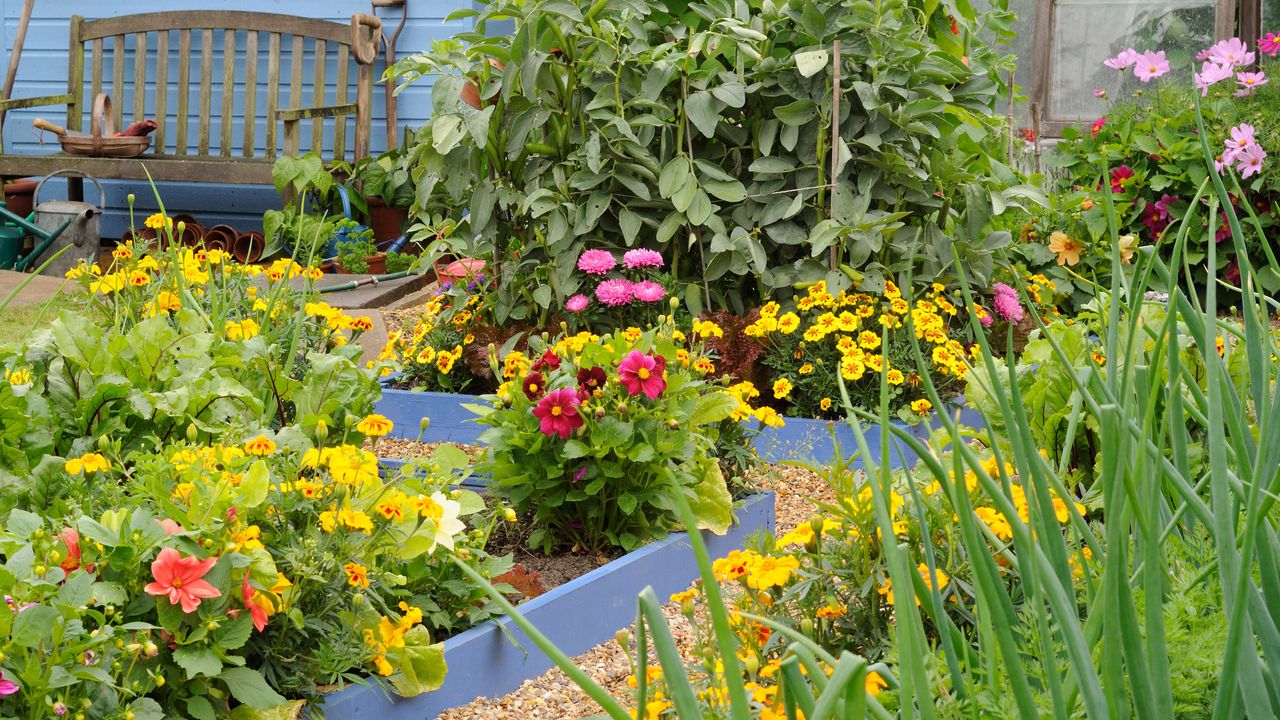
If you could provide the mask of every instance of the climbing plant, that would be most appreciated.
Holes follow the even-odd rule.
[[[982,281],[990,271],[990,253],[1009,239],[988,221],[1035,194],[1003,162],[1004,124],[997,110],[1010,60],[978,39],[1007,34],[1010,15],[999,7],[978,15],[966,0],[704,0],[649,3],[630,0],[502,0],[452,15],[475,17],[475,29],[401,61],[392,71],[402,86],[433,75],[433,117],[416,136],[414,170],[419,214],[465,221],[446,241],[453,250],[490,255],[498,265],[495,306],[498,318],[548,320],[579,287],[573,264],[584,249],[648,246],[665,254],[689,304],[741,310],[799,284],[825,279],[836,290],[857,284],[872,291],[913,263],[918,277],[952,277],[953,245],[959,245],[972,278]],[[511,18],[516,26],[509,35],[489,36],[489,25]],[[838,130],[832,133],[833,100],[838,100]]]

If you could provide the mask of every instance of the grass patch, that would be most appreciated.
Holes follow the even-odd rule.
[[[9,306],[0,310],[0,347],[20,343],[26,340],[37,330],[46,326],[64,309],[79,310],[85,308],[85,298],[64,292],[45,302],[33,303],[21,303],[15,302]]]

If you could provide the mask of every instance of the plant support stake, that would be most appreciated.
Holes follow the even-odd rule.
[[[830,177],[829,176],[830,194],[828,198],[829,208],[829,217],[835,220],[835,197],[837,185],[837,167],[839,160],[841,77],[841,41],[837,38],[833,43],[833,55],[832,68],[833,78],[832,101],[831,146]],[[839,243],[833,243],[829,251],[830,270],[835,271],[839,265],[838,248]]]

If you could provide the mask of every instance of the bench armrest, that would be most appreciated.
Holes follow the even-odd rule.
[[[75,97],[69,94],[56,95],[28,98],[0,99],[0,111],[36,107],[58,105],[74,105]]]
[[[301,108],[289,108],[277,110],[276,115],[278,119],[287,122],[318,118],[342,116],[355,113],[357,109],[357,104],[353,103]]]

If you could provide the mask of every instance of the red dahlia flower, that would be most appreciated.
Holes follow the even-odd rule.
[[[522,384],[522,388],[527,397],[531,400],[535,400],[545,393],[545,381],[543,375],[539,372],[532,372],[526,376]]]
[[[574,388],[562,388],[546,394],[533,409],[533,413],[540,421],[540,431],[547,435],[556,435],[566,440],[575,430],[583,425],[583,420],[577,409],[580,402]]]
[[[551,350],[547,349],[539,359],[532,364],[531,370],[538,373],[544,369],[555,370],[559,369],[561,362],[560,358]]]
[[[621,362],[618,373],[620,381],[626,389],[629,395],[634,396],[642,393],[650,399],[654,399],[663,393],[667,385],[664,376],[666,362],[664,357],[641,353],[633,350]]]
[[[577,374],[577,381],[583,390],[590,392],[598,389],[602,389],[607,381],[607,376],[604,369],[600,367],[594,367],[590,368],[581,368]]]

